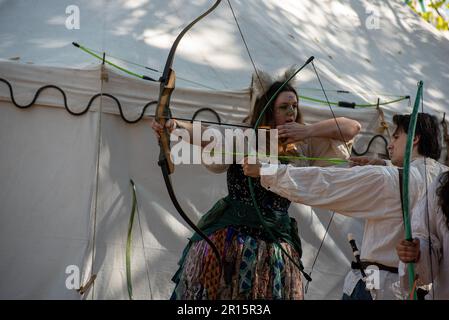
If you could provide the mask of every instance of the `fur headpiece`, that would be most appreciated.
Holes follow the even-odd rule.
[[[287,69],[282,72],[276,77],[272,77],[269,73],[259,70],[253,73],[252,78],[252,96],[256,99],[260,97],[267,92],[269,88],[276,82],[285,82],[297,69],[294,64]],[[294,78],[289,81],[290,86],[296,87],[297,84],[295,78]]]

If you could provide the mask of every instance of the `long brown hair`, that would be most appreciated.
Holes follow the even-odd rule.
[[[252,112],[244,121],[248,123],[253,127],[255,124],[260,114],[267,103],[274,95],[284,83],[277,81],[272,84],[265,94],[257,98]],[[272,101],[264,114],[260,123],[261,126],[268,126],[275,129],[274,116],[274,103],[277,97],[272,100]],[[282,92],[293,92],[298,100],[298,95],[296,90],[290,84],[286,84],[282,89],[277,95],[278,95]],[[297,118],[296,116],[295,122],[303,124],[303,116],[298,106]]]
[[[442,210],[442,212],[446,219],[446,225],[449,230],[449,170],[441,175],[439,181],[440,185],[437,190],[437,195],[439,198],[438,203],[440,206]]]

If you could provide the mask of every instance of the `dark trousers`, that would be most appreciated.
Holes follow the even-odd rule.
[[[364,281],[360,279],[356,285],[351,295],[350,296],[344,293],[342,297],[342,300],[372,300],[372,297],[369,291],[370,290],[366,290],[366,286]]]

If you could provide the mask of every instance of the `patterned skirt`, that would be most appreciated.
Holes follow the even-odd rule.
[[[241,232],[231,226],[219,230],[209,236],[222,254],[223,268],[222,273],[213,251],[204,240],[193,242],[189,244],[183,257],[180,268],[173,279],[176,285],[171,298],[185,300],[208,300],[221,299],[226,300],[281,299],[303,300],[303,287],[301,273],[295,265],[282,251],[280,245],[295,261],[299,260],[298,252],[287,242],[276,243],[268,242],[258,237]]]

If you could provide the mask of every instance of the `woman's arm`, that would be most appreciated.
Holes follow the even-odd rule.
[[[211,141],[202,141],[203,132],[209,127],[205,126],[201,126],[201,134],[196,140],[193,135],[194,133],[194,127],[192,123],[186,121],[182,121],[171,119],[166,122],[166,127],[170,133],[177,129],[186,130],[185,134],[179,135],[187,142],[199,146],[203,148],[207,146]],[[203,161],[203,165],[210,171],[214,173],[221,173],[225,172],[229,168],[229,164],[224,164],[222,160],[221,162],[217,163],[212,163],[208,164]],[[159,139],[161,134],[164,127],[155,121],[153,121],[151,125],[153,130]]]
[[[171,119],[166,122],[166,127],[171,134],[175,129],[186,130],[186,133],[181,135],[183,140],[191,144],[199,146],[204,147],[210,143],[210,141],[202,141],[201,136],[202,138],[203,132],[209,127],[202,125],[201,128],[201,133],[199,139],[193,139],[194,129],[193,131],[194,125],[190,122]],[[154,119],[151,125],[158,138],[160,138],[160,135],[163,129],[162,125],[157,122]]]
[[[343,138],[346,142],[351,140],[361,131],[361,124],[357,121],[343,117],[337,117],[339,118],[325,120],[309,125],[303,125],[296,122],[291,122],[277,127],[279,131],[279,139],[287,139],[286,143],[292,143],[302,141],[308,138],[315,137],[332,139],[341,141],[343,135]]]

